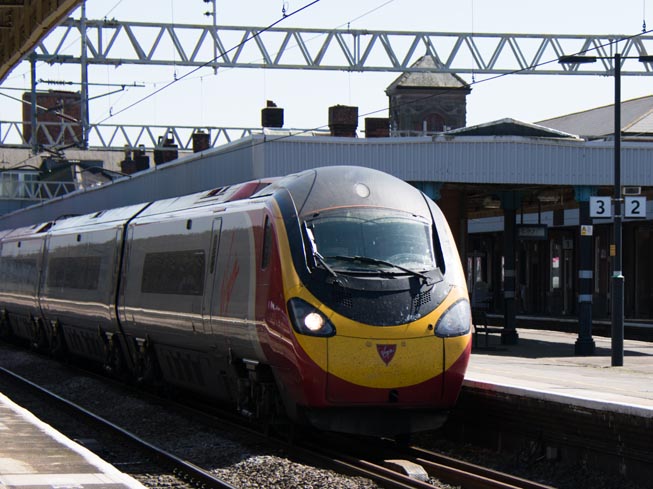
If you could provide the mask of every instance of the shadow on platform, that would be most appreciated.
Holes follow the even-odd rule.
[[[574,343],[546,341],[542,340],[519,338],[517,345],[502,345],[500,336],[490,336],[486,345],[484,337],[478,339],[478,345],[475,344],[472,349],[472,353],[476,355],[507,356],[537,359],[538,358],[553,358],[576,357]],[[597,345],[594,352],[593,357],[611,357],[611,349],[603,347]],[[624,356],[649,356],[652,355],[644,352],[631,350],[624,348]]]

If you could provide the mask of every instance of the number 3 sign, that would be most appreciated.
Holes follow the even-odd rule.
[[[590,196],[590,217],[595,218],[608,218],[612,216],[611,201],[611,197],[597,196]]]

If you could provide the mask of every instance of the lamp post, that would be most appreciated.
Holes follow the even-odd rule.
[[[624,279],[622,267],[622,202],[621,179],[621,53],[615,53],[614,58],[615,97],[614,110],[614,184],[613,197],[615,214],[613,223],[614,243],[613,266],[612,283],[613,287],[612,294],[612,303],[611,366],[623,366],[624,316]]]
[[[623,59],[637,59],[641,62],[653,63],[653,56],[622,57],[620,53],[615,53],[613,57],[589,56],[579,55],[563,56],[559,58],[559,63],[574,65],[595,62],[599,59],[613,59],[614,67],[614,85],[615,89],[614,116],[614,187],[613,191],[614,215],[613,227],[614,237],[614,242],[611,246],[610,253],[613,258],[612,289],[612,331],[611,335],[612,357],[612,366],[623,366],[624,316],[624,278],[622,268],[622,205],[623,201],[621,187],[621,64]]]

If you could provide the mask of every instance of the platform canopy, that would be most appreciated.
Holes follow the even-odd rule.
[[[26,55],[30,53],[38,42],[44,37],[75,8],[82,3],[82,0],[0,0],[0,81],[4,80],[11,71]]]

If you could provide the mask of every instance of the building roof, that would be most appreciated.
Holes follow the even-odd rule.
[[[576,134],[587,139],[599,139],[614,135],[614,104],[604,106],[537,122],[536,124],[572,134]],[[653,95],[652,95],[621,102],[621,126],[622,134],[631,136],[646,135],[653,135]]]
[[[460,77],[454,74],[436,71],[443,65],[431,55],[425,55],[417,60],[411,67],[428,68],[432,68],[434,71],[420,72],[406,72],[401,75],[387,87],[386,91],[387,95],[399,89],[465,89],[470,90],[469,85]]]
[[[59,23],[69,15],[72,10],[82,3],[82,0],[34,0],[29,2],[19,1],[3,1],[0,10],[0,56],[0,80],[4,80],[14,67],[33,50],[36,45]]]
[[[166,164],[83,191],[79,191],[14,212],[0,216],[0,230],[54,219],[59,216],[91,212],[115,207],[168,198],[255,179],[285,175],[317,166],[350,164],[379,169],[411,182],[431,182],[478,185],[537,186],[610,186],[613,182],[613,143],[606,141],[588,141],[558,138],[527,138],[519,136],[458,136],[444,134],[433,137],[377,138],[316,137],[288,136],[275,138],[265,135],[252,135],[221,147],[187,156]],[[653,152],[653,144],[626,140],[622,146],[622,183],[626,185],[653,186],[653,169],[650,163]]]
[[[504,118],[499,120],[487,123],[447,131],[446,135],[467,136],[509,136],[563,138],[578,138],[574,135],[539,125],[524,122],[509,118]]]

